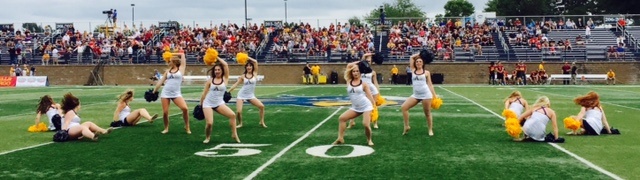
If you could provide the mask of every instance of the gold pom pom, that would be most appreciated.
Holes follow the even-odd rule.
[[[371,122],[375,122],[373,123],[377,122],[377,121],[379,117],[378,109],[377,106],[374,106],[374,107],[371,113]]]
[[[386,103],[386,99],[385,99],[380,95],[382,94],[378,94],[377,98],[376,99],[376,106],[380,106]]]
[[[162,55],[163,59],[168,63],[170,62],[173,55],[172,54],[170,51],[165,51]]]
[[[236,57],[237,63],[241,65],[245,65],[247,62],[249,58],[248,54],[244,53],[237,53]]]
[[[504,109],[502,113],[502,116],[508,119],[509,118],[517,118],[517,116],[515,112],[509,109]]]
[[[567,117],[563,119],[565,128],[576,131],[577,130],[581,127],[582,122],[575,119],[572,117]]]
[[[50,55],[48,54],[44,54],[43,57],[44,60],[50,60]]]
[[[42,122],[41,121],[38,125],[37,123],[37,131],[40,132],[44,132],[48,131],[48,128],[46,124]]]
[[[36,125],[31,125],[33,126],[29,126],[28,131],[29,132],[37,132],[37,128]]]
[[[432,100],[431,104],[431,108],[434,109],[439,109],[443,103],[443,100],[441,98],[437,97],[436,98]]]
[[[519,138],[521,133],[522,133],[522,128],[520,125],[519,121],[515,118],[507,118],[505,122],[506,130],[506,131],[511,137],[515,138]]]
[[[218,51],[216,49],[212,48],[208,48],[206,51],[205,56],[204,55],[203,59],[206,65],[210,65],[208,66],[215,64],[217,61],[218,55]]]

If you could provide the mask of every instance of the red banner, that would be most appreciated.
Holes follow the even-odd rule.
[[[14,87],[16,86],[16,82],[17,78],[14,76],[0,76],[0,87]]]

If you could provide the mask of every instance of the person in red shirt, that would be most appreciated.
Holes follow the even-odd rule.
[[[535,69],[534,71],[532,71],[529,78],[530,82],[530,84],[537,84],[538,82],[538,73]]]
[[[495,62],[491,61],[493,62],[490,62],[490,66],[488,67],[489,69],[489,81],[490,79],[489,84],[492,85],[496,85],[496,79],[497,73],[496,75],[497,70],[496,72],[496,67]]]
[[[504,85],[505,85],[505,74],[506,72],[504,71],[504,67],[501,62],[498,62],[498,65],[496,67],[497,75],[497,79],[500,81],[499,84]]]
[[[566,61],[562,67],[563,74],[570,74],[571,67],[568,62],[567,63]],[[568,85],[570,84],[570,80],[569,78],[565,78],[563,81],[563,85]]]

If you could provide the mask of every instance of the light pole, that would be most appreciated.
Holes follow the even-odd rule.
[[[287,23],[287,0],[284,0],[285,6],[285,23]]]
[[[132,27],[131,27],[132,29],[135,25],[135,21],[134,16],[135,18],[135,14],[134,7],[135,9],[135,4],[131,4],[132,10],[132,20],[131,24],[132,22]]]
[[[247,17],[248,19],[247,14],[247,0],[244,0],[245,9],[244,7],[245,13],[245,26],[248,30],[248,21]]]

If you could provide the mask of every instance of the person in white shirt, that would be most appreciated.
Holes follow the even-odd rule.
[[[338,137],[333,144],[345,144],[344,136],[348,121],[362,115],[363,117],[363,125],[365,128],[365,134],[367,138],[367,142],[369,146],[373,146],[374,144],[372,140],[372,131],[370,126],[371,118],[371,113],[375,104],[368,84],[366,83],[360,78],[361,74],[359,70],[358,64],[359,62],[348,63],[344,76],[347,86],[347,92],[351,103],[351,107],[349,109],[339,116],[339,128]]]
[[[568,134],[579,135],[600,135],[601,133],[612,134],[612,129],[609,124],[606,116],[604,110],[600,104],[599,95],[595,92],[591,91],[585,95],[575,98],[574,101],[576,104],[581,106],[580,112],[575,116],[571,117],[576,120],[581,121],[581,127],[577,130],[568,133]]]
[[[52,53],[51,57],[52,55],[53,63],[54,65],[58,65],[59,59],[60,57],[59,52],[57,47],[53,47]]]
[[[149,123],[153,123],[158,116],[158,113],[151,116],[145,108],[140,108],[132,111],[129,104],[133,101],[134,97],[134,93],[132,89],[128,89],[118,97],[118,104],[116,109],[115,109],[113,118],[114,122],[121,122],[119,124],[123,126],[133,126],[137,125],[140,119],[143,118],[148,119]]]
[[[433,120],[431,111],[431,107],[432,99],[435,99],[437,96],[432,83],[431,78],[431,73],[424,68],[425,64],[431,62],[426,62],[421,58],[419,53],[411,56],[409,62],[411,74],[410,78],[412,83],[413,90],[413,94],[402,104],[401,109],[403,117],[404,124],[404,128],[403,135],[407,134],[411,128],[409,124],[409,110],[421,102],[423,111],[427,119],[428,129],[428,135],[433,137]]]
[[[255,96],[255,88],[258,81],[258,61],[250,57],[245,65],[245,70],[241,77],[239,77],[235,84],[227,92],[232,92],[239,84],[243,84],[240,90],[237,95],[236,108],[236,118],[238,122],[237,128],[243,127],[243,114],[242,116],[243,109],[243,105],[244,101],[246,101],[257,107],[259,111],[260,120],[259,123],[262,127],[266,128],[267,127],[264,121],[265,107],[263,103]]]

